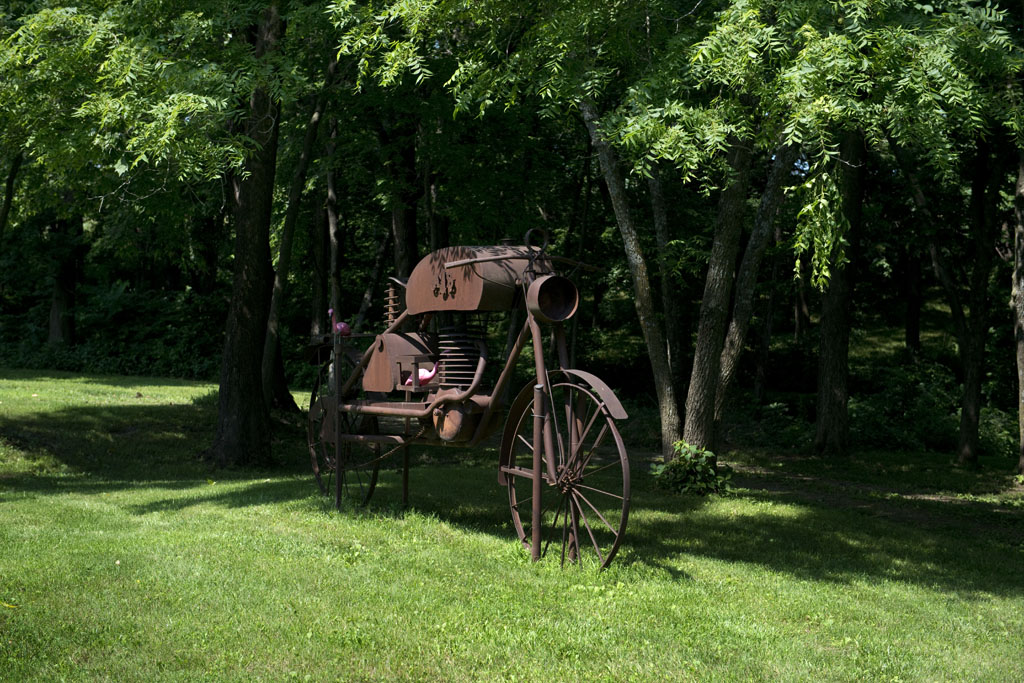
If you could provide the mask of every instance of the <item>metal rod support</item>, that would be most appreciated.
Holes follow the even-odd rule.
[[[542,486],[542,478],[541,474],[543,445],[542,436],[544,423],[545,403],[544,386],[540,384],[535,384],[534,391],[533,458],[531,537],[531,556],[533,561],[539,560],[541,551],[542,524],[541,520],[542,510],[541,500]]]

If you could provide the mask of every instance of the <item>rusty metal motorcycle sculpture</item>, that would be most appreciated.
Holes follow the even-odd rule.
[[[345,326],[320,348],[321,371],[309,405],[308,436],[313,472],[323,493],[333,492],[338,507],[347,496],[364,505],[375,491],[381,461],[399,450],[403,451],[402,502],[408,502],[409,445],[474,447],[496,431],[507,412],[499,450],[498,482],[507,489],[515,532],[535,561],[545,554],[552,541],[561,544],[561,561],[576,562],[592,554],[601,568],[608,566],[622,543],[630,506],[630,469],[626,451],[616,423],[628,417],[619,400],[603,380],[570,366],[564,323],[575,314],[580,296],[573,282],[555,271],[555,262],[580,267],[580,263],[547,254],[547,235],[531,229],[523,246],[448,247],[429,254],[415,267],[406,283],[392,279],[385,308],[386,329],[379,335],[347,335]],[[502,365],[491,364],[487,341],[488,316],[506,311],[509,319],[505,358]],[[510,380],[528,342],[532,342],[533,378],[506,407]],[[549,328],[553,360],[546,360],[543,325]],[[373,339],[365,350],[354,347],[355,341]]]

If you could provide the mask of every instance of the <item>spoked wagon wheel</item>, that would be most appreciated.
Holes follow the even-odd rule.
[[[311,396],[307,421],[307,439],[314,476],[321,493],[325,494],[332,490],[333,477],[336,469],[335,456],[334,431],[332,427],[336,405],[335,388],[330,376],[332,361],[321,364]]]
[[[623,537],[628,516],[630,496],[630,474],[627,454],[614,420],[600,399],[590,387],[560,373],[552,373],[552,384],[546,395],[549,434],[556,470],[554,478],[544,467],[541,489],[541,518],[534,521],[532,484],[534,411],[532,387],[525,389],[511,407],[502,452],[512,518],[518,537],[527,550],[531,550],[533,525],[541,524],[541,554],[545,555],[552,542],[560,546],[561,563],[595,561],[602,568],[607,567],[616,554]]]
[[[321,367],[311,397],[307,423],[307,435],[312,469],[320,491],[325,494],[334,493],[336,505],[340,502],[339,494],[355,499],[360,505],[368,502],[376,485],[379,466],[379,447],[359,444],[343,445],[342,452],[343,456],[340,470],[336,458],[336,435],[340,429],[342,433],[377,433],[376,417],[363,416],[357,421],[352,415],[344,414],[338,417],[337,407],[336,384],[345,382],[354,366],[352,359],[345,357],[340,364],[341,370],[335,379],[331,377],[332,362],[324,363]]]
[[[378,443],[360,443],[346,442],[342,444],[341,459],[335,484],[335,505],[340,508],[342,500],[350,500],[361,506],[368,503],[376,487],[381,462],[382,446]],[[374,416],[358,415],[347,413],[341,413],[338,418],[339,432],[343,434],[369,435],[378,434],[378,418]]]

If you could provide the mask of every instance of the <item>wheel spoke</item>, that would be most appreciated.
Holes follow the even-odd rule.
[[[598,517],[608,528],[612,532],[613,536],[617,536],[617,533],[615,529],[605,518],[601,513],[587,498],[574,489],[573,493],[574,497],[581,499],[591,508]]]
[[[602,414],[600,410],[596,410],[592,413],[588,412],[585,416],[586,425],[580,433],[574,449],[570,456],[570,460],[575,459],[575,458],[585,442],[590,430],[598,419]],[[580,420],[582,423],[584,420]]]
[[[582,476],[585,470],[596,451],[600,446],[608,432],[608,424],[606,423],[602,428],[597,437],[594,443],[589,450],[586,456],[581,460],[579,464],[574,465],[574,471],[577,476]]]
[[[549,528],[546,541],[541,554],[545,555],[552,539],[554,531],[558,524],[558,520],[562,513],[565,500],[565,497],[563,496],[556,511],[556,513],[550,528]]]
[[[600,564],[604,566],[604,557],[597,542],[596,538],[590,526],[586,516],[580,507],[579,514],[583,521],[589,537],[598,556]]]
[[[622,463],[615,461],[611,461],[599,467],[588,472],[581,473],[580,477],[582,478],[584,476],[590,477],[605,470],[616,466],[620,466]]]
[[[562,536],[561,553],[560,566],[564,568],[567,543],[567,532],[570,514],[569,509],[572,504],[571,498],[569,498],[567,506],[565,520],[562,527]]]
[[[577,483],[575,486],[578,489],[585,489],[621,500],[624,500],[624,497],[613,493],[592,487]]]
[[[522,499],[521,500],[517,498],[515,503],[513,507],[517,509],[521,506],[532,501],[532,495]]]

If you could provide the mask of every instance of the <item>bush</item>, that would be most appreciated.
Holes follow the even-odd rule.
[[[659,487],[668,490],[679,493],[693,493],[699,495],[706,495],[714,493],[726,494],[732,491],[731,483],[732,471],[728,466],[719,466],[713,452],[679,441],[673,445],[675,457],[670,463],[653,465],[652,473]]]
[[[851,396],[849,406],[852,441],[860,447],[900,450],[918,450],[949,451],[956,447],[958,431],[959,391],[955,378],[943,364],[922,359],[916,362],[895,366],[877,365],[869,369],[870,375],[858,392]]]
[[[22,314],[4,316],[0,322],[0,366],[49,369],[106,374],[161,376],[206,380],[215,379],[221,360],[226,300],[217,294],[201,296],[191,292],[133,291],[122,281],[111,285],[82,287],[82,299],[77,311],[78,343],[70,346],[46,344],[46,328],[40,323],[47,318],[48,302],[43,302]]]

